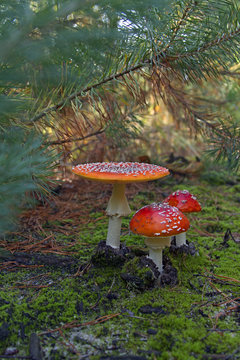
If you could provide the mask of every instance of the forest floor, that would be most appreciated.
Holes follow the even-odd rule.
[[[206,359],[213,360],[229,360],[240,359],[240,187],[239,181],[217,184],[211,184],[205,180],[183,178],[180,183],[174,178],[146,183],[127,185],[127,195],[133,213],[123,220],[121,241],[130,251],[124,256],[108,255],[104,257],[96,255],[97,244],[106,239],[108,220],[104,212],[111,192],[111,186],[80,180],[66,181],[56,189],[57,195],[48,203],[27,211],[21,216],[21,228],[0,241],[0,359],[56,360],[60,359],[143,360],[154,359],[179,360]],[[189,216],[191,227],[187,234],[188,241],[194,244],[196,251],[195,255],[164,250],[164,263],[170,263],[177,271],[177,279],[160,285],[155,280],[151,268],[143,261],[147,254],[142,237],[129,233],[129,221],[134,212],[146,204],[162,201],[166,196],[178,189],[187,189],[197,197],[202,206],[202,211]]]

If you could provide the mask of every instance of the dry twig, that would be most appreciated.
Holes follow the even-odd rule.
[[[95,325],[109,320],[120,315],[122,313],[115,313],[113,314],[105,315],[94,320],[83,323],[78,324],[77,321],[78,320],[72,320],[74,321],[65,324],[55,329],[46,331],[39,334],[39,336],[40,336],[51,333],[62,331],[67,329],[71,329],[71,328],[87,326],[91,325]]]

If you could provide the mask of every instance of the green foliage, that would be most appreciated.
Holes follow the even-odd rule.
[[[134,113],[127,113],[125,118],[121,119],[121,117],[116,114],[116,117],[112,123],[107,127],[106,132],[106,136],[107,136],[112,147],[119,149],[122,149],[128,145],[130,141],[138,137],[140,132],[141,128],[143,125],[142,121],[137,117],[136,117]]]
[[[113,76],[112,81],[118,73],[125,72],[134,67],[147,67],[153,63],[157,64],[160,70],[169,64],[169,69],[173,69],[182,75],[182,82],[197,81],[210,75],[216,78],[221,68],[227,68],[239,60],[238,48],[239,44],[239,11],[232,1],[223,0],[216,2],[215,0],[198,2],[182,0],[170,2],[166,13],[166,1],[157,2],[153,0],[133,2],[122,4],[118,1],[93,3],[73,1],[41,1],[38,5],[26,0],[20,3],[16,1],[2,2],[2,21],[0,22],[1,36],[0,40],[2,69],[0,81],[4,95],[2,100],[4,109],[7,94],[14,102],[11,113],[30,98],[33,107],[26,103],[29,118],[34,117],[50,102],[66,106],[66,101],[62,102],[63,98],[72,100],[83,91]],[[20,89],[25,95],[19,103],[15,101]],[[17,93],[8,91],[14,88],[19,89]]]
[[[240,161],[240,110],[239,93],[240,89],[238,77],[232,81],[228,80],[223,90],[224,94],[222,97],[222,101],[225,111],[227,115],[225,120],[221,121],[219,128],[214,131],[211,138],[209,141],[210,146],[208,152],[211,158],[214,158],[229,170],[235,172],[239,171]],[[226,74],[234,77],[234,73],[230,72]]]
[[[239,13],[238,8],[234,1],[230,0],[213,1],[204,1],[198,2],[184,0],[186,1],[176,1],[173,12],[169,14],[169,25],[165,31],[166,39],[163,45],[167,50],[168,56],[172,56],[175,63],[174,67],[179,68],[186,80],[188,78],[192,81],[196,81],[211,76],[216,77],[217,73],[223,68],[227,68],[239,60],[239,51],[238,51],[240,39],[239,34]]]
[[[40,136],[33,132],[26,134],[20,127],[14,127],[1,132],[0,135],[0,218],[0,234],[11,230],[17,222],[16,217],[22,207],[26,202],[26,195],[35,192],[41,192],[48,191],[46,186],[47,178],[51,173],[54,157],[52,153],[43,146],[43,140]]]
[[[110,4],[106,1],[96,2],[80,1],[41,1],[37,4],[29,0],[25,0],[20,3],[16,0],[5,1],[1,3],[0,44],[2,50],[0,57],[2,68],[0,82],[3,93],[15,101],[15,93],[8,94],[10,89],[15,88],[23,90],[28,88],[27,95],[22,99],[23,103],[29,96],[29,92],[33,91],[32,106],[27,109],[30,117],[35,115],[33,111],[40,111],[49,103],[49,99],[56,102],[60,100],[71,92],[83,89],[113,72],[113,68],[120,53],[125,47],[129,37],[128,30],[119,28],[119,20],[125,18],[131,20],[141,18],[148,8],[159,2],[151,0],[147,2],[141,1],[122,4],[118,1],[114,1]],[[165,1],[158,5],[161,10],[166,3]],[[8,98],[3,97],[3,107]],[[18,108],[17,102],[11,113]],[[34,102],[38,99],[38,105]]]
[[[221,164],[226,168],[231,171],[231,170],[238,171],[240,166],[240,128],[238,119],[234,122],[230,120],[227,124],[222,124],[221,128],[213,132],[212,137],[210,141],[211,147],[208,151],[208,153],[212,158],[215,157],[217,161]]]

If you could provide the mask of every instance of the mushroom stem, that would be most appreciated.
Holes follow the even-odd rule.
[[[181,233],[177,235],[176,236],[176,247],[181,247],[182,245],[186,245],[186,232],[182,232],[184,233]]]
[[[126,185],[123,183],[114,183],[113,185],[113,189],[112,194],[109,201],[106,212],[108,216],[124,216],[129,215],[131,211],[125,194],[125,189]]]
[[[171,237],[147,237],[145,240],[145,244],[148,246],[149,250],[149,258],[154,262],[158,269],[161,274],[163,270],[162,255],[162,250],[166,247],[170,247],[171,239]]]
[[[121,217],[129,215],[131,211],[125,194],[125,183],[113,183],[113,189],[112,194],[108,204],[106,212],[109,217],[108,233],[107,236],[106,245],[108,245],[115,249],[119,249],[120,245],[120,241],[121,225],[122,219]]]
[[[110,216],[109,218],[108,231],[106,243],[106,245],[113,247],[111,248],[119,249],[120,243],[120,238],[121,228],[122,218],[120,217],[114,216]]]

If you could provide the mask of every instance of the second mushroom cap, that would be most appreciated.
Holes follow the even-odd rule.
[[[201,206],[194,195],[193,195],[187,190],[177,190],[166,198],[163,202],[164,203],[177,207],[180,211],[184,213],[197,212],[201,211]]]
[[[189,221],[186,216],[181,213],[176,207],[171,206],[167,204],[157,203],[153,203],[153,204],[145,206],[136,212],[130,222],[130,230],[134,233],[148,237],[168,237],[187,231],[190,225]]]

